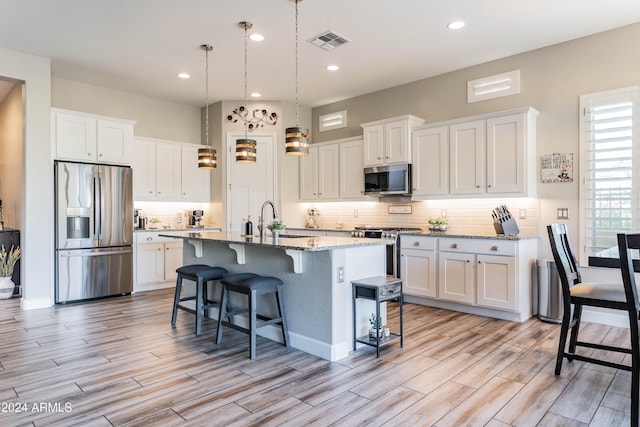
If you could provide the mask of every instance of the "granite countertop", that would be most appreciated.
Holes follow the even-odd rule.
[[[175,232],[198,231],[221,231],[221,228],[217,227],[212,227],[190,228],[184,227],[182,228],[161,228],[153,229],[149,228],[143,229],[134,229],[134,233],[143,232],[171,232],[171,233]]]
[[[410,232],[408,233],[403,233],[400,235],[415,236],[428,236],[432,237],[453,238],[483,239],[502,240],[515,240],[536,239],[540,237],[536,235],[525,235],[521,234],[515,235],[508,235],[486,234],[461,234],[446,232],[418,232],[414,233]]]
[[[287,237],[283,234],[277,240],[270,236],[266,237],[261,240],[258,236],[251,236],[247,237],[239,232],[212,232],[206,231],[195,232],[194,231],[174,234],[160,234],[164,237],[178,238],[186,240],[196,240],[253,246],[256,246],[307,251],[320,251],[367,246],[386,245],[387,239],[376,239],[330,236],[305,236]]]

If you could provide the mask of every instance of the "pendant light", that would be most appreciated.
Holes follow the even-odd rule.
[[[217,155],[216,150],[209,145],[209,102],[208,95],[209,89],[208,74],[209,76],[208,67],[208,54],[213,49],[211,45],[204,44],[199,47],[205,51],[205,130],[205,143],[206,147],[198,149],[198,168],[207,169],[217,169]]]
[[[247,138],[247,123],[245,120],[244,125],[244,139],[236,139],[236,161],[243,163],[256,163],[256,148],[257,144],[256,140]],[[247,33],[248,29],[252,28],[252,23],[247,21],[243,21],[238,24],[244,29],[244,96],[245,108],[247,108],[247,43],[248,37]]]
[[[296,114],[296,127],[290,127],[285,129],[285,144],[286,154],[299,156],[308,155],[308,130],[299,126],[298,84],[298,3],[303,0],[293,0],[295,3],[295,92]]]

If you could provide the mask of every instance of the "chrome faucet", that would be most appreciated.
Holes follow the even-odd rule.
[[[268,200],[263,203],[263,204],[261,208],[261,214],[259,218],[259,222],[258,227],[259,231],[259,235],[261,239],[264,237],[264,210],[267,205],[269,205],[272,207],[273,215],[273,220],[277,219],[277,211],[272,201]]]

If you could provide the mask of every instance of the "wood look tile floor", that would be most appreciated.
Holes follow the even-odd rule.
[[[17,300],[0,301],[0,425],[5,426],[254,426],[541,426],[629,426],[629,373],[580,362],[565,363],[560,377],[553,374],[559,326],[532,319],[521,324],[415,305],[405,305],[405,345],[387,347],[376,360],[374,348],[359,350],[341,361],[332,363],[259,337],[256,360],[248,360],[248,340],[245,334],[226,328],[222,346],[214,345],[215,322],[206,320],[200,338],[194,335],[194,316],[180,311],[177,327],[170,326],[172,293],[170,289],[99,301],[23,312]],[[585,323],[582,330],[585,337],[609,343],[627,343],[628,337],[626,329]]]

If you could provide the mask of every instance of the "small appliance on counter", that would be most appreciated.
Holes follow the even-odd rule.
[[[307,221],[305,225],[305,228],[313,229],[317,229],[320,227],[317,223],[316,217],[320,215],[319,209],[315,208],[308,208],[307,211]]]
[[[506,205],[501,205],[496,208],[492,211],[492,215],[494,228],[497,234],[502,235],[516,235],[519,233],[519,229],[515,219],[509,211]]]
[[[189,216],[189,222],[188,227],[191,228],[202,228],[203,226],[202,222],[202,218],[204,214],[203,210],[194,210],[189,213],[188,218]]]
[[[133,224],[135,229],[140,229],[145,227],[140,227],[140,220],[142,217],[142,210],[140,209],[134,209],[133,220]]]

